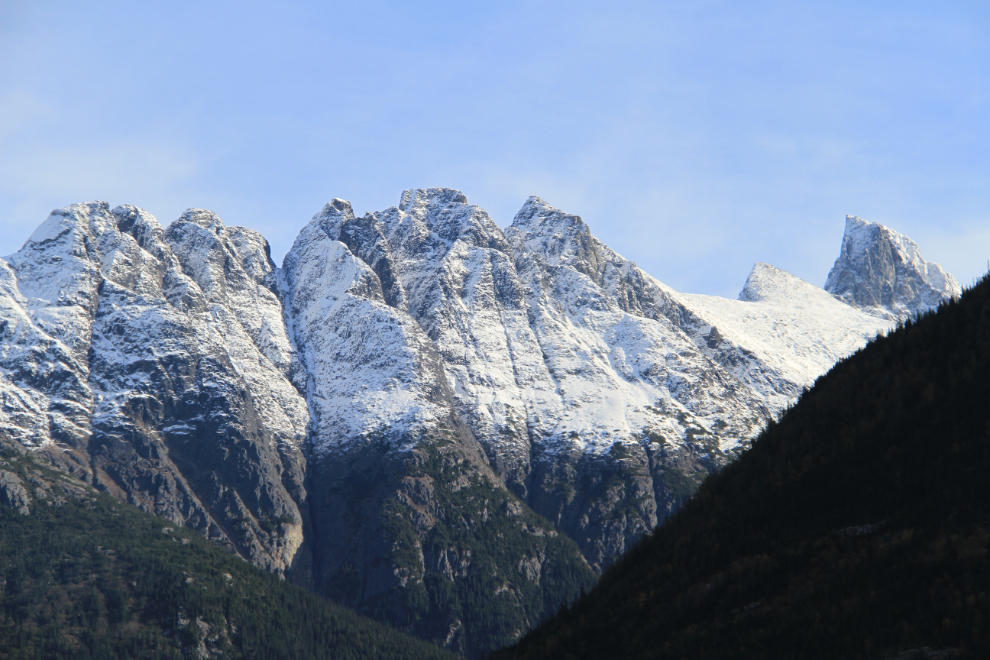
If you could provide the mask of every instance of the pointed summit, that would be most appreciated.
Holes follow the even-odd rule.
[[[339,240],[341,228],[344,224],[355,219],[355,216],[350,202],[339,198],[335,198],[330,202],[328,202],[318,214],[314,218],[318,224],[331,239],[335,240]]]
[[[580,216],[564,212],[536,196],[530,196],[516,215],[509,229],[525,247],[525,251],[553,265],[567,264],[596,281],[600,281],[602,268],[610,255],[622,259],[594,237]]]
[[[222,233],[226,228],[224,224],[217,214],[209,210],[194,208],[190,208],[184,211],[177,222],[194,224],[204,228],[213,230],[218,234]]]
[[[841,252],[827,278],[824,289],[846,303],[878,316],[901,321],[934,309],[943,301],[961,295],[961,286],[940,264],[924,261],[917,244],[909,238],[880,224],[868,222],[854,216],[847,216]]]
[[[750,302],[768,301],[775,302],[784,302],[811,288],[822,296],[820,289],[781,269],[763,262],[757,262],[754,266],[743,289],[738,296],[738,300]]]
[[[452,188],[435,187],[431,188],[408,189],[403,192],[399,207],[403,212],[412,213],[414,208],[424,208],[430,205],[445,206],[468,203],[467,197],[460,191]]]
[[[587,227],[580,216],[564,212],[548,203],[540,197],[534,195],[529,197],[515,216],[511,226],[515,227],[523,231],[538,231],[545,228],[553,229],[570,228],[587,231]]]

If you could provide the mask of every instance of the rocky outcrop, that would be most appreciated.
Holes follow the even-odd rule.
[[[20,515],[32,515],[32,509],[38,505],[53,506],[63,506],[68,499],[87,500],[95,496],[95,489],[73,477],[58,471],[47,468],[40,462],[36,462],[24,446],[10,439],[0,436],[0,505],[8,507]],[[4,510],[0,506],[0,517]]]
[[[847,215],[841,251],[825,283],[825,290],[847,303],[875,315],[901,322],[936,308],[943,300],[961,295],[961,287],[940,264],[925,261],[916,242],[878,223],[872,223]]]
[[[338,448],[314,461],[311,499],[316,537],[315,570],[317,589],[332,599],[473,658],[517,640],[524,632],[593,585],[594,575],[575,544],[513,495],[455,434],[439,432],[418,437],[405,451],[398,451],[377,437],[366,444]]]
[[[14,508],[20,513],[24,515],[29,515],[31,499],[21,480],[15,473],[5,470],[0,470],[0,503]]]

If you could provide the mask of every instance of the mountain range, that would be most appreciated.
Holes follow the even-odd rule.
[[[883,226],[848,217],[840,255],[822,290],[768,264],[756,264],[737,301],[673,291],[597,240],[583,221],[532,196],[504,231],[455,189],[406,190],[398,206],[357,217],[345,200],[332,200],[303,228],[280,268],[273,263],[266,239],[251,229],[227,226],[210,211],[191,209],[166,228],[141,208],[94,202],[55,210],[19,251],[0,262],[0,440],[44,455],[54,466],[138,507],[194,529],[250,562],[366,614],[473,657],[507,644],[591,586],[602,571],[682,505],[709,473],[719,470],[748,448],[754,437],[834,364],[875,337],[959,294],[961,288],[939,265],[925,262],[914,242]]]

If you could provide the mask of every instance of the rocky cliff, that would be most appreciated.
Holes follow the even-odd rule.
[[[248,230],[228,231],[213,213],[190,211],[164,231],[152,216],[135,208],[92,203],[57,210],[37,229],[22,249],[0,265],[4,280],[2,291],[2,433],[21,444],[47,452],[55,464],[142,508],[198,530],[260,566],[284,573],[302,556],[306,504],[304,444],[309,417],[305,400],[290,383],[291,365],[278,299],[261,281],[273,268],[260,236]]]
[[[941,302],[950,298],[957,298],[961,293],[961,287],[940,264],[925,261],[916,242],[878,223],[871,223],[854,216],[847,216],[841,251],[826,281],[825,290],[847,303],[877,316],[902,322],[911,317],[936,309]]]

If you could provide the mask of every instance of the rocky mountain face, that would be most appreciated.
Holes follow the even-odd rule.
[[[273,269],[264,240],[253,230],[229,230],[210,212],[190,211],[164,231],[153,217],[136,208],[93,203],[57,210],[37,229],[22,249],[3,263],[2,369],[3,435],[26,446],[45,450],[64,469],[142,508],[198,530],[260,566],[284,573],[299,559],[307,520],[303,447],[309,418],[306,402],[291,383],[292,359],[277,297],[261,283]]]
[[[943,300],[959,297],[962,288],[940,264],[924,261],[917,243],[895,231],[876,223],[872,223],[847,215],[841,252],[828,276],[825,290],[847,303],[880,317],[902,322],[909,318],[935,309]]]
[[[55,211],[18,252],[0,263],[0,437],[47,454],[54,464],[138,506],[199,530],[245,558],[368,614],[472,656],[503,646],[592,583],[595,575],[682,504],[706,475],[734,458],[766,423],[836,362],[891,326],[905,298],[877,299],[885,312],[858,308],[767,264],[756,264],[738,301],[677,293],[596,240],[582,220],[531,197],[505,231],[456,190],[406,190],[398,207],[356,217],[347,201],[333,200],[304,227],[280,269],[271,262],[266,241],[256,231],[226,226],[209,211],[190,210],[164,230],[152,216],[134,207],[84,203]],[[846,290],[852,302],[879,288],[887,270],[860,268]],[[857,249],[847,226],[841,261],[859,265]]]
[[[502,477],[492,468],[472,427],[462,418],[446,368],[448,347],[441,334],[453,324],[471,322],[462,299],[463,281],[445,274],[459,262],[446,258],[453,247],[460,254],[486,250],[485,228],[501,234],[482,211],[466,206],[458,192],[437,190],[436,196],[461,206],[437,218],[414,206],[416,193],[407,193],[402,208],[356,219],[346,201],[334,200],[303,229],[279,273],[287,323],[307,376],[305,389],[314,421],[309,445],[310,507],[314,528],[314,573],[316,590],[365,614],[383,618],[421,636],[473,656],[504,645],[593,583],[594,575],[574,543],[537,515],[504,485]],[[498,306],[500,297],[490,290],[486,305]],[[473,222],[479,212],[488,226]]]

